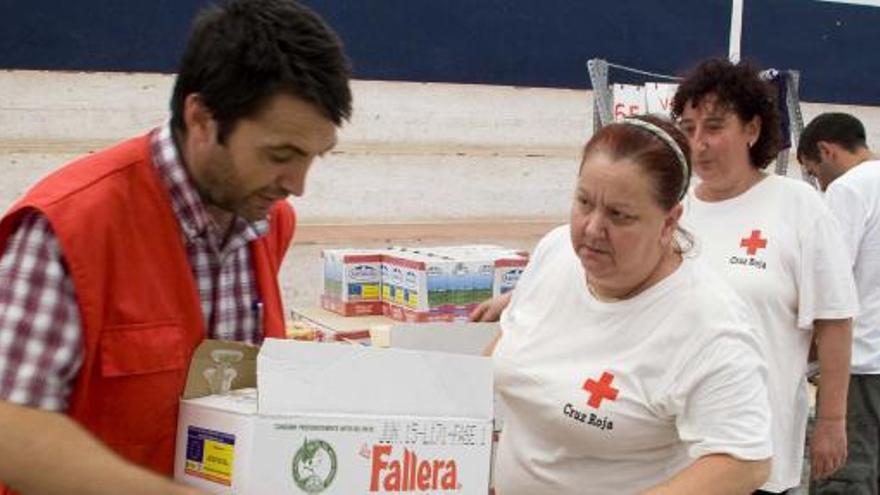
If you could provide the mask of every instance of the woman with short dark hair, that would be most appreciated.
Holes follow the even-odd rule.
[[[781,140],[777,104],[755,68],[718,59],[704,62],[682,81],[673,100],[673,113],[690,142],[692,163],[699,182],[686,197],[683,222],[695,235],[700,259],[717,270],[747,303],[756,317],[768,360],[774,453],[771,477],[763,489],[770,493],[781,493],[800,484],[808,406],[806,382],[807,358],[813,334],[816,338],[820,371],[816,426],[812,444],[813,476],[824,477],[838,469],[846,458],[845,415],[851,339],[851,320],[857,309],[857,299],[845,247],[832,215],[816,192],[804,182],[763,172],[779,151]]]

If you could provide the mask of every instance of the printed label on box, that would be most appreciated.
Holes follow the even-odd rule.
[[[320,493],[330,486],[335,478],[338,467],[336,454],[334,448],[329,443],[319,439],[306,439],[295,454],[292,465],[292,472],[294,481],[299,488],[307,493]]]
[[[258,425],[257,434],[266,440],[260,451],[287,452],[292,461],[284,471],[299,491],[312,494],[329,493],[395,493],[414,492],[426,494],[457,493],[486,493],[489,479],[488,459],[492,440],[492,423],[487,421],[406,418],[365,421],[357,419],[328,421],[320,418],[275,422]],[[271,465],[278,465],[275,457],[259,461],[254,465],[266,470],[255,477],[254,493],[269,493],[270,479],[278,476],[281,471],[271,469]]]
[[[193,426],[189,426],[186,450],[186,459],[185,470],[186,474],[201,478],[227,486],[232,486],[232,477],[235,437],[232,435]]]

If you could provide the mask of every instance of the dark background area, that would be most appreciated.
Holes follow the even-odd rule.
[[[303,0],[331,23],[345,42],[357,79],[467,83],[573,88],[589,88],[586,61],[594,57],[648,71],[678,76],[706,56],[727,56],[731,2],[727,0],[614,0]],[[174,72],[191,18],[205,0],[81,0],[69,3],[52,0],[0,0],[0,69],[33,69],[87,71]],[[880,105],[880,54],[880,8],[809,0],[746,0],[743,27],[742,56],[764,67],[801,70],[801,96],[804,101]],[[611,82],[639,82],[647,80],[613,70]]]

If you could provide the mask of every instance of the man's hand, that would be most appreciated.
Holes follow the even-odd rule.
[[[817,479],[826,478],[842,467],[846,460],[847,454],[846,422],[844,418],[820,418],[816,418],[811,445],[811,456],[812,478]]]

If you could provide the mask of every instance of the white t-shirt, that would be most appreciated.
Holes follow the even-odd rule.
[[[850,318],[857,312],[857,302],[851,270],[837,223],[817,192],[804,182],[770,174],[740,196],[718,202],[705,202],[697,199],[692,188],[686,199],[682,223],[696,238],[695,252],[702,261],[717,270],[752,309],[758,319],[757,325],[766,342],[773,424],[774,455],[771,475],[763,490],[778,492],[800,484],[808,406],[808,394],[805,375],[814,319]]]
[[[631,299],[609,303],[595,300],[587,289],[584,270],[571,245],[567,226],[551,231],[537,247],[501,320],[502,334],[494,353],[497,391],[505,406],[505,421],[497,453],[495,486],[501,495],[575,493],[616,494],[636,493],[670,478],[698,458],[710,453],[725,453],[746,460],[766,459],[771,455],[766,370],[744,303],[711,270],[698,268],[696,260],[686,259],[674,273]]]
[[[852,360],[852,374],[880,374],[880,161],[867,161],[851,169],[831,183],[825,194],[826,203],[838,219],[852,261],[859,301],[859,312],[855,321]]]

